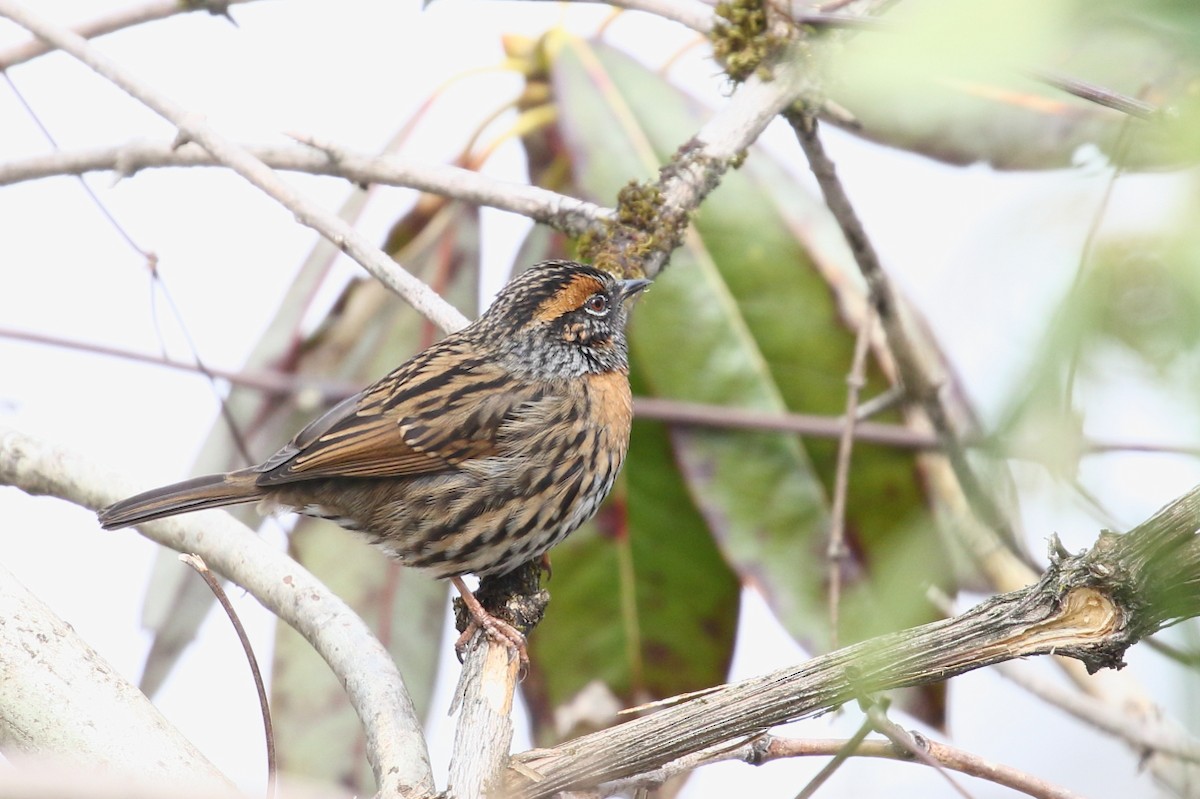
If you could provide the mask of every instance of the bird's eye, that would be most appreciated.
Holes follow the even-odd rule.
[[[601,293],[597,293],[590,296],[585,302],[583,308],[590,314],[596,316],[603,316],[607,314],[609,309],[609,301],[607,296]]]

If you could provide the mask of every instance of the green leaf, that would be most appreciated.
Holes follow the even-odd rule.
[[[633,370],[656,396],[782,413],[788,410],[835,415],[843,410],[854,339],[840,309],[862,300],[857,281],[827,263],[813,263],[807,242],[758,174],[745,169],[725,175],[696,215],[691,234],[639,305],[631,331]],[[778,433],[678,428],[672,435],[676,456],[693,500],[735,570],[762,591],[785,626],[799,639],[819,646],[829,638],[824,550],[828,526],[827,487],[832,485],[835,444]],[[649,177],[693,134],[707,115],[677,89],[627,56],[603,45],[564,40],[553,68],[563,136],[574,151],[575,177],[592,199],[608,202],[630,178]],[[892,628],[929,619],[934,613],[923,598],[927,583],[945,580],[946,572],[913,457],[908,453],[859,446],[853,464],[847,527],[862,587],[886,571],[897,547],[913,554],[901,560],[928,564],[920,573],[907,573],[868,624],[843,628],[842,641],[864,636],[874,627]],[[872,367],[865,396],[884,390],[888,382]],[[769,172],[784,171],[756,151],[749,156]],[[819,235],[822,252],[830,251],[827,228]]]
[[[553,551],[553,578],[547,586],[553,596],[548,614],[530,638],[532,667],[522,688],[534,725],[534,739],[544,746],[614,722],[611,709],[705,688],[722,681],[728,669],[740,600],[738,581],[724,562],[672,464],[670,444],[662,424],[636,422],[622,480],[594,522],[579,530]],[[610,697],[612,706],[597,701],[597,695]]]
[[[552,551],[553,577],[546,585],[552,596],[550,610],[530,639],[531,669],[521,688],[530,712],[534,739],[544,746],[613,722],[612,709],[697,690],[723,681],[731,655],[740,601],[739,581],[721,557],[675,466],[666,430],[661,424],[636,420],[622,477],[594,521],[586,525]],[[515,272],[537,260],[567,257],[567,240],[543,227],[533,228],[520,248]],[[644,393],[635,373],[630,379],[635,392]]]
[[[855,118],[853,132],[879,142],[957,164],[983,162],[1002,169],[1067,168],[1091,148],[1135,170],[1184,166],[1200,157],[1200,138],[1196,134],[1200,103],[1193,89],[1200,64],[1194,43],[1200,33],[1200,16],[1184,4],[1157,2],[1134,4],[1109,2],[1079,3],[1074,0],[978,0],[969,4],[945,0],[899,5],[886,16],[889,33],[855,36],[826,63],[830,97]],[[1043,79],[1043,75],[1067,78],[1138,100],[1169,112],[1152,121],[1135,118],[1071,94]]]

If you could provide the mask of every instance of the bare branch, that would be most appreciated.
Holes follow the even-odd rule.
[[[786,48],[770,80],[752,76],[740,85],[730,101],[704,124],[692,139],[683,145],[667,167],[663,169],[659,184],[661,192],[663,217],[679,221],[679,236],[691,213],[719,183],[722,175],[747,147],[754,143],[772,120],[793,102],[803,87],[807,62],[792,48]],[[652,277],[659,272],[679,240],[666,237],[642,263],[645,273]]]
[[[826,556],[829,562],[829,577],[828,598],[830,610],[830,620],[831,648],[837,649],[839,637],[839,611],[842,573],[848,553],[845,543],[845,518],[851,457],[854,443],[860,391],[865,384],[866,365],[874,313],[868,309],[858,331],[855,349],[847,380],[847,397],[842,430],[839,440],[831,511],[829,539]]]
[[[374,184],[410,188],[516,213],[571,235],[580,235],[614,216],[610,209],[531,185],[497,180],[468,169],[447,165],[435,165],[395,155],[370,155],[355,153],[310,137],[297,139],[310,146],[242,146],[254,157],[273,169],[344,178],[357,184]],[[226,166],[199,146],[190,143],[181,147],[148,142],[134,142],[117,146],[70,152],[61,152],[0,164],[0,185],[9,185],[59,175],[78,175],[96,171],[113,171],[124,177],[148,168]]]
[[[1016,769],[989,761],[972,753],[948,745],[923,738],[924,753],[942,767],[1004,786],[1038,799],[1079,799],[1078,794]],[[767,740],[759,747],[763,754],[752,762],[756,764],[784,758],[835,754],[847,742],[840,740],[798,740],[768,736]],[[868,740],[860,743],[853,751],[853,756],[889,759],[911,763],[911,755],[888,741]]]
[[[548,797],[563,789],[589,786],[648,772],[680,757],[763,732],[776,724],[803,718],[882,691],[938,682],[981,666],[1032,655],[1058,654],[1079,659],[1091,670],[1122,665],[1121,656],[1132,643],[1181,618],[1200,614],[1200,541],[1200,490],[1198,486],[1125,535],[1103,532],[1091,550],[1072,557],[1061,552],[1036,584],[993,598],[957,616],[855,644],[794,666],[710,691],[649,716],[569,741],[558,748],[517,755],[507,783],[512,798]]]
[[[54,752],[71,759],[72,771],[97,771],[139,782],[161,780],[222,793],[233,786],[142,694],[75,633],[73,629],[23,587],[10,572],[0,567],[0,706],[0,741],[7,756],[42,756]],[[5,471],[14,454],[5,445],[5,436],[0,432],[0,472]],[[28,531],[31,536],[45,531]]]
[[[871,301],[886,333],[889,348],[893,355],[904,387],[910,399],[920,407],[933,426],[956,477],[975,514],[1005,542],[1016,542],[1017,535],[1010,520],[981,482],[967,459],[964,446],[940,395],[941,378],[934,373],[910,329],[903,300],[896,291],[837,175],[834,163],[827,155],[818,134],[818,120],[799,109],[790,109],[785,115],[791,123],[830,210],[840,226],[869,289]]]
[[[202,375],[209,374],[232,384],[281,395],[294,395],[302,392],[315,393],[321,402],[333,404],[357,392],[361,385],[325,380],[267,369],[248,371],[207,367],[203,373],[195,364],[115,347],[0,327],[0,337],[125,359]],[[759,410],[651,397],[634,397],[635,414],[640,418],[692,426],[784,432],[823,438],[838,438],[844,428],[843,418],[797,413],[765,413]],[[855,425],[856,442],[915,450],[937,450],[941,446],[936,436],[901,425],[858,421]],[[1085,454],[1099,455],[1120,452],[1135,452],[1200,456],[1200,447],[1188,444],[1085,439],[1080,446]],[[964,438],[964,445],[972,447],[993,447],[989,439]],[[999,453],[1008,457],[1036,460],[1034,456],[1016,452]]]
[[[923,763],[936,769],[963,799],[974,799],[971,795],[941,767],[939,763],[925,750],[927,742],[924,737],[907,731],[887,717],[883,704],[879,702],[872,702],[867,709],[867,714],[873,727],[887,738],[896,749]]]
[[[143,84],[76,34],[46,21],[11,0],[0,0],[0,16],[8,18],[77,59],[178,127],[182,141],[195,141],[222,163],[229,167],[294,213],[298,220],[332,241],[383,283],[402,297],[427,318],[446,331],[462,328],[468,322],[457,310],[426,285],[406,271],[335,214],[327,211],[298,193],[279,178],[273,170],[241,147],[220,135],[198,115],[179,106],[174,101]]]
[[[229,6],[248,2],[252,0],[192,0],[185,2],[178,0],[153,0],[143,5],[112,11],[71,29],[76,35],[85,39],[92,39],[130,27],[180,14],[206,10],[210,14],[229,16]],[[0,72],[53,51],[55,48],[44,40],[35,39],[0,52]]]
[[[857,735],[849,739],[796,739],[766,734],[734,748],[726,748],[716,752],[703,752],[674,761],[655,771],[602,786],[605,792],[615,792],[645,785],[658,785],[673,777],[687,773],[701,766],[719,762],[740,761],[756,766],[779,760],[803,757],[830,757],[837,758],[862,757],[914,762],[910,754],[887,740],[866,740]],[[923,750],[942,767],[1016,790],[1037,799],[1080,799],[1076,793],[1011,767],[990,761],[970,752],[922,737]],[[864,737],[871,730],[869,721],[860,731]],[[802,793],[797,799],[811,794]]]
[[[1093,697],[1043,679],[1016,664],[1005,663],[994,666],[998,673],[1043,701],[1055,706],[1082,722],[1123,741],[1133,750],[1140,753],[1150,753],[1151,758],[1161,755],[1200,765],[1200,742],[1176,725],[1160,718],[1146,718],[1140,713],[1135,714],[1122,711]]]
[[[1038,70],[1031,73],[1034,77],[1048,85],[1085,100],[1120,112],[1134,118],[1151,121],[1160,115],[1161,110],[1155,106],[1140,100],[1079,79],[1046,70]]]
[[[276,550],[226,512],[203,512],[141,525],[138,531],[157,542],[180,552],[199,552],[216,571],[243,587],[307,639],[338,676],[361,720],[366,734],[368,754],[381,792],[386,796],[419,797],[434,793],[432,774],[420,724],[402,678],[389,654],[353,610],[299,564]],[[16,430],[0,427],[0,484],[14,486],[30,494],[59,497],[95,510],[132,493],[138,488],[131,480],[118,478],[72,452],[40,442]]]
[[[472,799],[486,795],[491,783],[501,774],[510,754],[513,731],[511,716],[513,696],[518,679],[519,662],[506,646],[488,640],[486,631],[478,630],[469,646],[455,694],[454,705],[459,714],[446,792],[447,799]]]
[[[797,795],[794,799],[811,799],[836,771],[841,768],[860,746],[873,729],[869,719],[866,719],[850,739],[844,741],[834,754],[831,760],[814,775]],[[751,742],[750,749],[755,760],[747,761],[755,763],[764,762],[768,754],[766,750],[769,745],[771,736],[766,735]]]

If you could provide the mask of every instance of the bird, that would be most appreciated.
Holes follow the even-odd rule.
[[[463,580],[463,575],[500,576],[541,557],[593,516],[611,489],[629,448],[632,414],[626,327],[633,299],[652,283],[644,278],[621,279],[599,268],[568,260],[548,260],[533,265],[509,282],[477,320],[426,348],[371,385],[328,410],[261,464],[229,472],[198,477],[137,494],[98,511],[104,529],[117,529],[197,510],[257,501],[261,512],[289,511],[330,520],[360,533],[400,563],[452,581],[472,618],[458,645],[458,653],[479,626],[529,663],[523,634],[485,611]]]

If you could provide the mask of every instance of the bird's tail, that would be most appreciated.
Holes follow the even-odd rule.
[[[254,501],[261,498],[265,492],[256,484],[257,472],[245,470],[236,472],[198,477],[138,494],[102,509],[97,515],[104,529],[116,529],[186,512]]]

